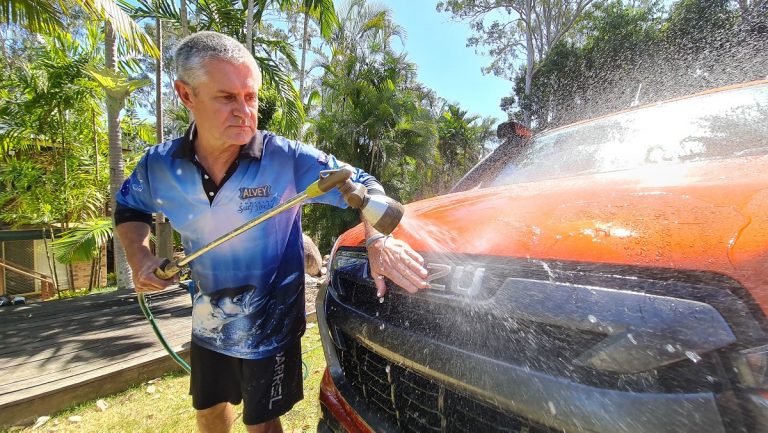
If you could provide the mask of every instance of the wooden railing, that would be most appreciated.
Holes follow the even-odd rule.
[[[8,271],[40,281],[41,285],[41,289],[40,292],[36,291],[22,294],[20,295],[26,295],[42,293],[43,300],[53,296],[56,292],[56,287],[55,282],[51,276],[39,272],[0,258],[0,266],[3,270]]]

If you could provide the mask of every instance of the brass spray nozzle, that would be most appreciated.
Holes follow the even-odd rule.
[[[368,194],[367,189],[364,185],[355,183],[348,179],[338,187],[338,188],[347,204],[353,208],[360,209],[364,219],[374,227],[378,231],[388,235],[395,229],[401,220],[404,214],[404,206],[400,203],[393,199],[384,195],[374,195]]]

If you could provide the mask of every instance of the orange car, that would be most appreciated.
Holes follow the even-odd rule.
[[[427,259],[432,288],[411,296],[394,286],[380,304],[371,280],[360,226],[342,235],[333,250],[330,280],[318,296],[318,316],[328,367],[321,385],[321,432],[411,431],[416,432],[743,432],[768,431],[768,103],[768,81],[749,83],[634,109],[505,142],[458,184],[460,191],[411,204],[395,236],[405,240]]]

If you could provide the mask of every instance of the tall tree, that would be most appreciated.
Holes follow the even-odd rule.
[[[531,95],[534,65],[545,58],[549,50],[566,35],[593,0],[444,0],[437,3],[437,10],[451,13],[455,19],[469,20],[470,26],[476,35],[469,38],[468,45],[477,47],[484,46],[489,47],[488,53],[494,60],[484,71],[513,80],[518,69],[514,66],[521,50],[526,57],[525,76],[525,98]],[[526,125],[530,125],[530,110],[524,110],[523,120]],[[490,16],[490,24],[485,23]]]
[[[404,55],[393,52],[388,40],[399,34],[399,29],[392,20],[388,10],[360,1],[354,1],[340,9],[340,25],[332,34],[330,54],[322,58],[323,72],[321,79],[322,94],[320,111],[310,133],[319,148],[333,153],[343,161],[365,169],[378,178],[392,195],[404,201],[412,200],[418,188],[420,175],[434,158],[437,132],[428,101],[432,95],[416,82],[415,66]],[[355,215],[328,207],[308,207],[305,211],[305,226],[318,240],[321,247],[330,247],[331,238],[357,222]]]
[[[303,15],[303,24],[301,42],[301,60],[299,72],[299,93],[302,101],[305,101],[306,96],[305,91],[305,84],[307,72],[306,65],[307,52],[310,48],[311,36],[309,29],[309,24],[311,20],[319,24],[321,36],[326,40],[330,39],[332,33],[339,25],[339,21],[335,11],[334,5],[332,0],[302,0],[301,7],[301,11]]]

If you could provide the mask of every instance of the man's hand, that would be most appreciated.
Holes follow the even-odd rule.
[[[405,242],[388,236],[375,241],[367,248],[371,272],[377,288],[377,297],[383,297],[387,290],[384,278],[387,278],[410,293],[415,293],[419,290],[430,287],[427,281],[428,271],[423,267],[424,259]]]
[[[171,285],[179,282],[179,275],[177,274],[171,279],[165,280],[158,278],[154,273],[155,269],[163,262],[163,259],[155,256],[148,256],[139,262],[137,268],[132,267],[134,284],[136,292],[154,292],[162,290]]]
[[[140,222],[125,222],[117,226],[117,235],[123,246],[126,254],[126,258],[132,270],[134,283],[136,292],[152,292],[159,291],[178,281],[178,274],[173,279],[165,280],[160,279],[154,275],[154,270],[163,262],[162,258],[155,257],[151,252],[149,246],[150,228],[147,224]]]

